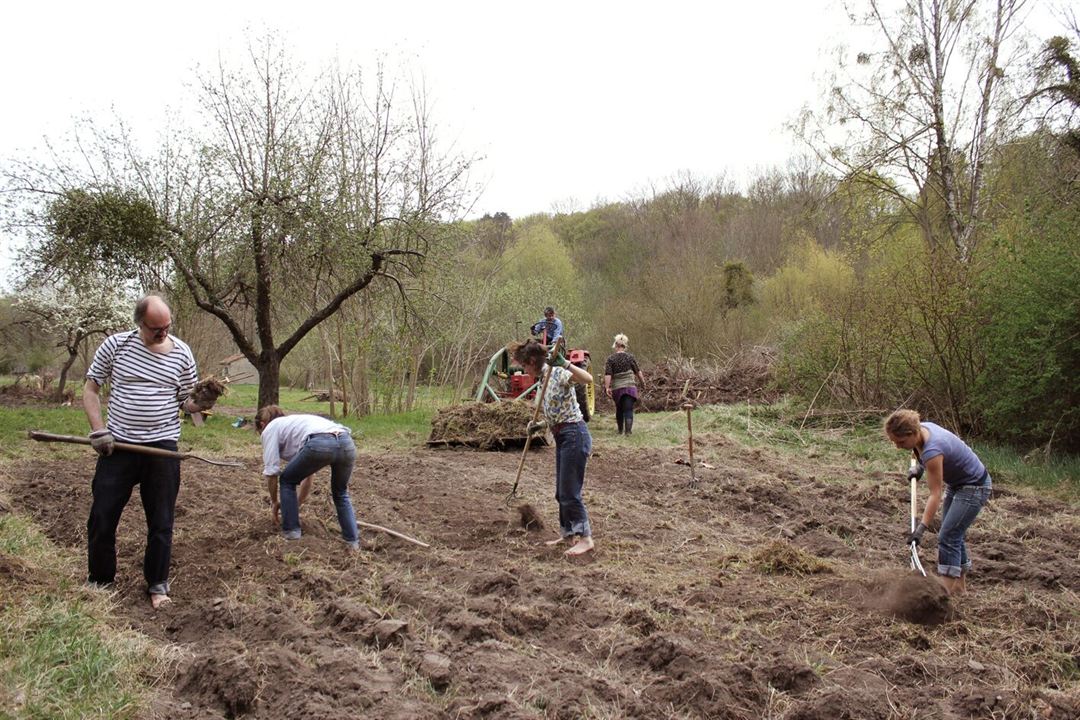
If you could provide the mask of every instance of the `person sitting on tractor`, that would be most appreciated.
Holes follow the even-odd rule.
[[[561,320],[556,317],[555,310],[551,305],[544,308],[544,318],[531,326],[531,333],[535,336],[539,336],[540,342],[548,348],[553,347],[555,343],[563,334],[563,325]]]

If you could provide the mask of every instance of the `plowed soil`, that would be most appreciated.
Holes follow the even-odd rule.
[[[341,542],[324,475],[302,513],[303,539],[286,543],[274,529],[255,457],[240,471],[185,461],[174,545],[172,607],[154,613],[143,594],[141,563],[145,522],[134,496],[120,525],[117,619],[156,639],[176,658],[145,716],[157,718],[788,718],[1080,718],[1080,512],[1072,505],[1001,486],[968,535],[976,566],[968,596],[951,603],[931,580],[911,576],[901,539],[909,508],[903,476],[867,476],[856,469],[736,444],[718,433],[695,437],[699,457],[707,460],[693,489],[679,450],[632,449],[599,437],[585,487],[598,549],[575,562],[544,543],[558,524],[553,489],[554,448],[530,452],[517,499],[503,503],[517,470],[518,454],[422,449],[400,453],[361,453],[351,489],[359,518],[429,542],[428,550],[373,531],[362,531],[363,551],[349,554]],[[5,494],[74,557],[83,558],[92,460],[9,463]],[[526,502],[538,509],[546,530],[525,530],[517,506]],[[929,532],[921,554],[928,569],[935,567],[934,534]]]

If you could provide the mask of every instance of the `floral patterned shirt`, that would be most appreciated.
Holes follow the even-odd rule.
[[[543,400],[543,412],[546,420],[550,426],[561,423],[579,422],[583,419],[571,381],[572,375],[566,368],[550,368],[551,375]]]

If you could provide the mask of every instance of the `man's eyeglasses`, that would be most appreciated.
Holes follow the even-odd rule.
[[[171,322],[165,325],[160,327],[155,327],[142,323],[143,327],[155,336],[166,335],[171,327]]]

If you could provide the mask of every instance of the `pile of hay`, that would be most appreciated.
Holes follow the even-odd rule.
[[[520,447],[526,439],[526,425],[532,420],[534,409],[530,402],[514,400],[494,403],[480,403],[476,402],[450,406],[439,410],[432,422],[432,429],[428,441],[429,446],[465,445],[485,450],[501,450],[510,447]],[[532,444],[545,444],[546,440],[536,436]]]
[[[831,573],[832,569],[827,562],[782,540],[776,540],[763,547],[758,549],[751,555],[751,563],[758,571],[764,574],[784,574],[800,576],[821,573]]]

